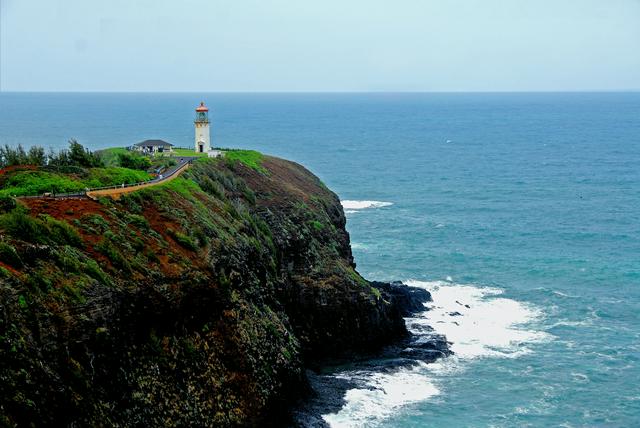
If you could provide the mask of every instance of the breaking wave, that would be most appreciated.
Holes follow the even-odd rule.
[[[354,212],[358,210],[378,208],[386,207],[394,204],[391,202],[375,201],[365,200],[342,200],[341,203],[343,207],[347,213]]]
[[[345,371],[334,376],[356,381],[358,387],[347,391],[345,395],[346,404],[339,412],[322,416],[330,426],[340,428],[368,426],[374,426],[397,411],[399,407],[429,400],[442,393],[439,385],[446,377],[464,371],[470,360],[481,358],[516,358],[529,352],[531,344],[549,339],[551,335],[531,327],[531,323],[541,318],[544,313],[531,305],[501,296],[503,291],[497,288],[452,283],[447,281],[426,281],[408,280],[405,284],[429,290],[434,300],[425,304],[427,310],[411,318],[406,318],[407,327],[416,337],[424,336],[424,340],[435,334],[445,335],[455,355],[430,364],[419,362],[416,366],[381,372]]]

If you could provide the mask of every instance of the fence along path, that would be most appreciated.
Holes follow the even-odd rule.
[[[167,182],[173,180],[189,167],[196,157],[182,157],[177,165],[171,168],[162,175],[149,181],[130,184],[126,184],[88,189],[82,192],[51,194],[46,194],[38,196],[25,196],[20,198],[70,198],[87,197],[96,201],[99,197],[110,197],[113,199],[119,199],[120,195]]]
[[[181,174],[186,169],[190,166],[191,162],[186,162],[180,165],[169,174],[160,178],[154,179],[147,182],[130,184],[130,185],[113,186],[105,188],[95,189],[91,189],[84,194],[91,199],[96,200],[99,198],[107,196],[113,199],[119,199],[120,195],[164,183],[172,180]]]

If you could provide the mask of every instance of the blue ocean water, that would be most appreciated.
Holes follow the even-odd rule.
[[[412,326],[428,323],[450,340],[456,355],[442,362],[393,373],[342,373],[363,379],[371,388],[349,390],[344,410],[325,417],[333,426],[377,426],[386,427],[639,426],[640,418],[640,93],[444,94],[1,94],[0,99],[0,143],[62,147],[71,136],[92,149],[131,144],[147,138],[161,138],[183,147],[192,145],[193,109],[202,98],[211,108],[213,141],[215,146],[250,148],[295,160],[307,166],[344,200],[358,270],[369,279],[408,281],[433,292],[433,309],[407,322]]]

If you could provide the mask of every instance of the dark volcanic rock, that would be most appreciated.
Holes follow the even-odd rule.
[[[272,426],[280,422],[290,403],[307,391],[304,368],[311,362],[376,350],[397,339],[409,340],[403,317],[422,308],[421,303],[429,298],[428,293],[398,284],[371,284],[356,273],[339,198],[301,165],[265,156],[258,167],[227,159],[200,160],[173,182],[129,194],[116,201],[26,199],[2,215],[0,230],[0,426]],[[324,384],[324,390],[344,389],[344,383]]]
[[[430,363],[453,354],[445,337],[434,333],[431,327],[415,320],[409,327],[415,334],[398,336],[394,342],[379,351],[350,356],[349,358],[333,359],[330,367],[325,366],[322,372],[309,372],[311,393],[307,394],[306,399],[299,402],[294,412],[294,425],[298,427],[308,427],[325,428],[329,426],[320,415],[338,412],[345,404],[344,395],[349,388],[371,388],[366,382],[367,374],[382,373],[392,374],[401,369],[414,366],[422,362]],[[412,317],[427,310],[423,303],[431,301],[431,294],[426,290],[405,285],[400,282],[385,283],[372,281],[373,286],[381,291],[405,317]],[[348,375],[334,376],[348,370]]]
[[[426,290],[419,288],[406,285],[399,281],[388,283],[373,281],[371,285],[381,290],[394,297],[394,302],[401,312],[403,317],[408,317],[419,312],[425,311],[424,303],[432,301],[431,294]]]

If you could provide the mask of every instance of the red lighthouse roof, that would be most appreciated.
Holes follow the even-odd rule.
[[[204,102],[202,102],[199,104],[201,105],[196,108],[196,112],[208,112],[209,109],[204,105]]]

